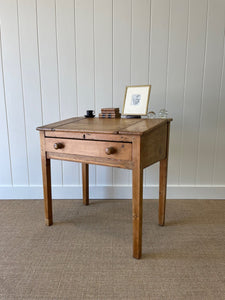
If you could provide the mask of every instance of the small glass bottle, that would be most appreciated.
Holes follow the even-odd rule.
[[[154,111],[150,111],[147,113],[147,117],[150,119],[152,119],[156,118],[156,115]]]
[[[163,119],[167,118],[168,114],[168,111],[165,109],[160,109],[159,114],[158,112],[158,117],[162,119]]]

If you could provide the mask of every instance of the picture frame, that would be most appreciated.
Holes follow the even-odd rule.
[[[137,116],[146,115],[147,113],[151,88],[151,85],[139,85],[137,86],[128,86],[126,87],[124,101],[122,114],[126,116]]]

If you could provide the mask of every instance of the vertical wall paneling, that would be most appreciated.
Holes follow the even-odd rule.
[[[56,36],[56,9],[54,0],[37,0],[38,31],[39,49],[40,64],[41,80],[42,104],[43,110],[43,121],[45,124],[57,121],[61,118],[60,109],[59,96],[58,73],[57,47]],[[53,185],[62,185],[62,165],[61,161],[52,161],[52,179]]]
[[[148,65],[149,57],[149,40],[150,6],[150,0],[132,0],[132,26],[131,31],[132,29],[131,48],[131,85],[143,85],[148,84],[149,76],[149,63]]]
[[[132,0],[132,12],[131,45],[131,85],[144,85],[149,84],[149,40],[150,18],[150,4],[151,0]],[[147,168],[144,171],[144,184],[146,181],[146,174]]]
[[[17,0],[13,0],[11,1],[0,1],[0,8],[1,29],[2,49],[2,61],[4,73],[5,93],[5,97],[7,110],[8,128],[12,169],[13,185],[28,185],[29,183],[28,167],[27,162],[27,153],[26,128],[25,124],[23,96],[21,73],[19,40],[18,29]]]
[[[4,74],[2,62],[2,54],[1,35],[1,31],[0,34],[0,139],[1,143],[0,152],[0,166],[4,166],[4,171],[0,173],[0,184],[3,185],[12,185],[11,168],[10,153],[9,142],[8,131],[7,116],[7,112],[5,95],[4,78]]]
[[[225,99],[225,38],[224,40],[223,61],[223,67],[221,79],[220,94],[220,98],[218,108],[218,117],[217,128],[216,141],[214,159],[213,181],[213,184],[222,185],[224,185],[225,179],[224,171],[225,169],[225,161],[224,157],[225,149]]]
[[[29,177],[30,185],[40,185],[42,182],[41,168],[40,149],[39,134],[36,130],[36,127],[42,125],[42,108],[40,86],[39,61],[38,58],[37,35],[36,3],[35,0],[20,0],[18,3],[19,31],[21,61],[22,81],[24,100],[27,142],[27,149],[29,173]]]
[[[0,138],[1,142],[0,155],[0,166],[5,171],[0,174],[0,198],[42,198],[42,184],[39,135],[35,128],[40,125],[75,116],[83,116],[87,109],[95,109],[97,116],[102,107],[123,107],[125,89],[126,85],[137,85],[152,84],[149,109],[158,113],[161,108],[167,108],[172,119],[171,129],[168,184],[168,196],[172,198],[224,198],[225,183],[224,179],[225,155],[225,0],[44,0],[0,0]],[[128,198],[131,194],[131,171],[117,168],[90,165],[91,198],[109,197]],[[52,161],[53,198],[81,198],[81,167],[79,163]],[[146,169],[144,173],[145,197],[152,197],[157,195],[159,179],[159,163]]]
[[[112,107],[112,41],[112,10],[113,0],[94,0],[94,42],[95,64],[95,93],[96,105],[95,107],[97,116],[103,107]],[[112,168],[100,166],[96,166],[96,184],[105,185],[112,185]]]
[[[124,98],[125,88],[126,86],[131,84],[131,34],[132,0],[126,0],[122,1],[118,0],[114,0],[113,5],[113,106],[118,107],[122,110]],[[126,185],[130,183],[129,175],[130,171],[122,169],[113,169],[113,183],[116,185]]]
[[[78,99],[79,102],[78,107],[78,111],[79,115],[84,115],[87,109],[95,109],[94,88],[94,57],[93,28],[93,0],[75,0],[76,8],[75,6],[76,17],[76,43],[77,65],[77,77]]]
[[[171,17],[169,42],[168,65],[167,78],[166,105],[167,109],[173,117],[173,122],[170,137],[170,153],[169,168],[171,176],[168,177],[168,182],[172,184],[178,184],[179,180],[181,150],[181,129],[183,110],[183,102],[185,90],[186,61],[187,53],[188,20],[189,12],[189,0],[171,0]]]
[[[170,1],[164,0],[151,0],[151,6],[150,47],[149,70],[149,82],[152,86],[151,90],[149,106],[149,110],[153,110],[157,113],[159,109],[165,107],[166,95],[167,70],[169,33],[170,11]],[[159,164],[155,164],[146,170],[146,185],[154,184],[158,184],[159,180]]]
[[[207,28],[206,52],[205,61],[205,70],[203,88],[202,102],[200,119],[199,140],[197,170],[197,175],[196,180],[197,184],[212,184],[213,174],[214,153],[215,149],[216,137],[215,131],[213,128],[217,123],[219,99],[220,97],[220,87],[222,70],[224,45],[224,20],[225,2],[220,0],[209,1],[208,25]]]
[[[158,112],[159,109],[165,107],[166,97],[167,68],[168,60],[168,46],[169,32],[170,10],[170,1],[164,0],[151,0],[151,28],[150,51],[150,61],[149,80],[152,85],[151,95],[150,102],[150,109]]]
[[[131,68],[130,64],[131,60],[131,0],[120,1],[118,0],[114,0],[113,3],[113,103],[114,107],[119,107],[122,111],[125,89],[125,87],[131,83]]]
[[[95,109],[95,95],[94,72],[94,26],[94,0],[76,0],[75,3],[76,38],[76,44],[77,66],[77,84],[78,106],[78,113],[80,116],[85,115],[86,109]],[[90,164],[90,184],[95,184],[95,166]]]
[[[200,122],[200,116],[202,93],[204,63],[206,34],[207,10],[207,1],[203,0],[198,1],[190,0],[189,21],[189,30],[187,46],[187,64],[184,99],[183,110],[182,135],[181,148],[180,178],[180,183],[188,185],[195,183],[198,150],[198,130]],[[174,130],[172,126],[170,130]]]
[[[75,21],[74,17],[75,9],[75,5],[74,0],[56,0],[56,18],[57,40],[57,50],[59,90],[59,94],[60,108],[61,118],[64,119],[72,117],[77,116],[77,108],[76,85],[76,78],[75,35],[75,27],[74,25]],[[79,175],[80,169],[78,163],[68,162],[63,162],[63,185],[76,185],[80,183],[79,179]]]

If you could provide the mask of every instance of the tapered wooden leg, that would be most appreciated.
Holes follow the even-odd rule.
[[[167,175],[168,159],[163,159],[165,160],[160,161],[160,175],[159,194],[159,225],[164,226],[165,222],[165,218],[166,200],[167,182]]]
[[[159,188],[159,210],[158,221],[159,225],[164,226],[165,222],[165,218],[166,202],[167,182],[168,163],[169,145],[170,124],[171,123],[167,123],[167,133],[166,152],[166,158],[160,161],[160,169]]]
[[[52,211],[52,204],[51,185],[51,174],[50,159],[48,159],[44,156],[46,155],[42,155],[42,165],[43,183],[44,200],[45,212],[45,223],[48,227],[49,226],[53,224]]]
[[[142,252],[142,220],[143,200],[143,170],[139,168],[135,168],[132,173],[133,177],[132,179],[133,193],[132,209],[133,213],[133,257],[138,259],[141,258]]]
[[[82,163],[82,175],[83,191],[83,204],[85,205],[89,205],[89,165],[85,163]]]

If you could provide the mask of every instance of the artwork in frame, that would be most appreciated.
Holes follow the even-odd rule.
[[[124,101],[123,110],[123,115],[128,116],[138,116],[145,115],[147,114],[149,99],[151,87],[151,85],[144,85],[142,86],[127,86],[126,88]]]

